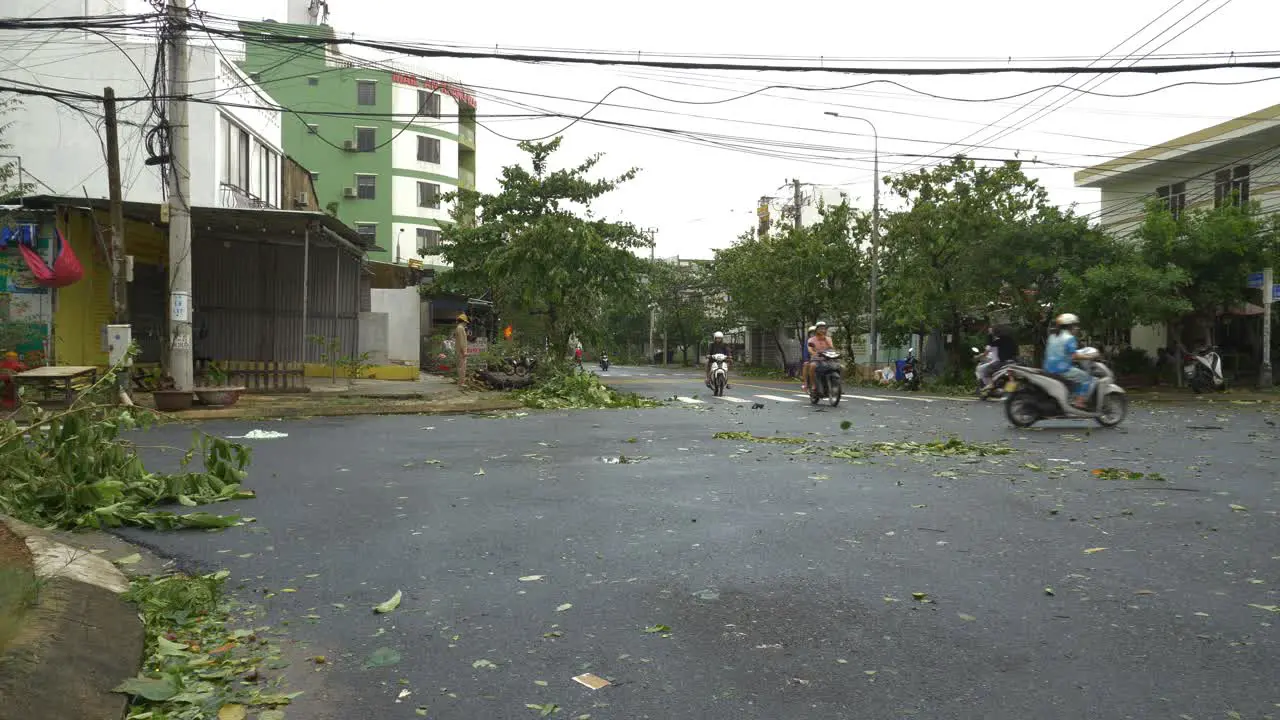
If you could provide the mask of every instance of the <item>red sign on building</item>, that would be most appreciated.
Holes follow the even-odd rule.
[[[463,89],[443,81],[417,77],[412,75],[400,73],[393,73],[392,82],[430,90],[442,92],[453,98],[459,103],[473,108],[477,106],[476,99]]]

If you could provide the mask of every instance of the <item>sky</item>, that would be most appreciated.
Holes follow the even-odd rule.
[[[1084,96],[1059,89],[999,102],[961,102],[931,98],[883,83],[842,90],[829,89],[880,78],[829,73],[774,73],[575,66],[467,59],[419,61],[472,87],[479,98],[478,179],[480,190],[494,190],[500,168],[524,159],[513,140],[564,134],[559,160],[566,165],[601,152],[600,174],[613,175],[637,166],[640,175],[597,203],[596,213],[656,230],[657,255],[707,258],[754,225],[758,197],[787,195],[791,178],[801,179],[808,197],[846,192],[856,207],[871,209],[873,138],[866,122],[827,116],[827,111],[870,120],[880,133],[881,175],[908,171],[923,162],[900,153],[952,154],[963,150],[973,157],[1039,159],[1077,167],[1023,166],[1047,188],[1053,201],[1089,214],[1099,207],[1098,191],[1072,187],[1074,170],[1280,102],[1280,81],[1226,87],[1186,86],[1132,98]],[[1072,57],[1058,64],[1086,65],[1151,24],[1096,65],[1130,64],[1146,54],[1276,50],[1280,3],[1275,0],[1077,0],[1067,5],[1022,0],[786,3],[651,0],[640,4],[577,1],[428,3],[411,0],[330,0],[330,23],[338,32],[374,39],[506,47],[576,48],[627,52],[629,58],[664,52],[874,59],[859,64],[973,66],[976,58],[1003,58],[1017,66],[1029,58]],[[985,74],[970,76],[892,78],[914,90],[955,98],[990,99],[1064,81],[1064,75]],[[1177,75],[1078,76],[1064,82],[1114,94],[1135,93],[1190,79],[1220,82],[1280,76],[1280,71],[1221,70]],[[638,132],[549,118],[517,119],[485,116],[526,111],[505,103],[516,102],[566,114],[580,114],[612,90],[606,105],[593,110],[589,117],[607,121],[747,138],[719,140],[736,148],[702,146],[667,134],[657,137]],[[220,15],[285,20],[285,0],[198,0],[197,7]],[[771,89],[744,99],[727,99],[772,84],[807,86],[821,90]],[[965,58],[966,62],[918,62],[922,58]],[[1001,130],[1031,120],[1007,136]],[[824,149],[796,149],[797,142]]]

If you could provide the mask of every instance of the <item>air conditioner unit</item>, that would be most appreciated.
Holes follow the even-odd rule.
[[[343,140],[343,149],[347,151],[354,151],[356,148],[356,142],[353,140]]]
[[[353,198],[357,197],[357,193],[356,188],[352,187],[343,187],[343,196],[347,198]]]
[[[309,204],[309,198],[308,193],[304,192],[298,192],[296,199],[296,204],[305,206],[305,205]]]

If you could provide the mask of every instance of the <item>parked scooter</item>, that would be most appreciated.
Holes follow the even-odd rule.
[[[711,367],[710,386],[715,396],[719,397],[723,395],[727,386],[727,363],[728,357],[722,353],[716,353],[711,356]]]
[[[914,348],[909,348],[907,356],[903,362],[902,369],[902,383],[905,389],[914,391],[919,390],[921,381],[919,364],[914,352]]]
[[[1206,347],[1198,353],[1184,353],[1184,374],[1194,392],[1201,393],[1211,389],[1221,391],[1226,389],[1225,379],[1222,372],[1222,365],[1220,355],[1211,347]]]
[[[599,360],[599,366],[603,372],[607,372],[609,370],[610,362],[607,353],[602,353]]]
[[[1127,397],[1124,390],[1116,384],[1114,375],[1108,367],[1098,360],[1099,352],[1094,347],[1080,349],[1081,365],[1094,379],[1084,410],[1070,404],[1070,386],[1063,378],[1038,369],[1015,364],[1007,367],[1008,379],[1003,388],[1009,394],[1005,401],[1005,412],[1010,423],[1017,427],[1028,427],[1042,419],[1092,419],[1104,427],[1114,427],[1124,420],[1127,413]]]
[[[823,399],[829,399],[832,407],[838,406],[842,396],[842,367],[839,362],[840,354],[833,350],[825,350],[817,355],[815,361],[814,374],[810,389],[810,397],[812,404],[817,404]]]

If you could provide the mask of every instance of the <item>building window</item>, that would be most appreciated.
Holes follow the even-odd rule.
[[[313,87],[319,85],[319,77],[308,77],[308,85]]]
[[[309,172],[312,182],[317,182],[320,178],[320,172]]]
[[[223,148],[221,183],[248,191],[251,171],[250,158],[250,138],[249,133],[223,117]]]
[[[418,206],[425,208],[431,208],[435,209],[440,207],[440,185],[438,184],[418,181]]]
[[[357,86],[357,104],[363,106],[371,106],[376,105],[376,82],[369,80],[360,80],[356,82]]]
[[[314,134],[312,135],[318,134],[318,124],[307,124],[306,126],[308,134]]]
[[[419,135],[417,145],[417,159],[422,162],[437,163],[441,163],[441,142],[438,138],[428,137],[423,135]]]
[[[418,114],[426,117],[439,118],[441,114],[440,94],[423,90],[418,90]]]
[[[1162,209],[1169,211],[1174,218],[1178,218],[1186,206],[1186,185],[1184,181],[1170,185],[1158,187],[1155,191]]]
[[[441,230],[422,228],[416,228],[417,244],[417,250],[420,255],[432,254],[439,246],[441,235]]]
[[[355,223],[355,228],[356,232],[366,239],[372,241],[376,241],[377,223]]]
[[[1227,205],[1242,207],[1249,203],[1249,185],[1250,165],[1245,164],[1218,171],[1215,176],[1214,196],[1215,208]]]
[[[375,199],[376,195],[376,175],[356,175],[356,182],[357,198],[362,199]]]
[[[356,127],[356,144],[358,152],[374,152],[376,144],[376,128]]]

